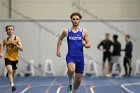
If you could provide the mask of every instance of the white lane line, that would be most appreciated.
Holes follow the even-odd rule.
[[[60,91],[62,88],[62,84],[59,84],[58,87],[57,91],[56,92],[56,93],[60,93]]]
[[[93,89],[90,87],[91,93],[95,93]]]
[[[83,78],[83,81],[84,85],[83,85],[86,93],[88,93],[87,84],[86,86],[86,82]]]
[[[128,89],[123,85],[120,86],[128,93],[135,93],[133,92]]]
[[[95,88],[105,87],[114,86],[118,86],[118,84],[106,84],[102,85],[97,85],[93,87]],[[90,84],[81,84],[80,86],[88,85],[92,85]],[[66,87],[68,86],[64,86],[62,87]]]
[[[91,84],[90,88],[91,92],[91,93],[95,93],[94,90],[94,84]]]
[[[26,92],[29,88],[28,87],[26,88],[22,91],[19,93],[23,93]]]
[[[55,79],[54,79],[49,86],[45,92],[46,93],[48,93],[51,88],[53,85],[53,83],[57,80]]]
[[[135,82],[137,83],[132,83],[122,84],[121,87],[128,93],[135,93],[131,91],[126,87],[131,86],[139,86],[140,84],[140,82]]]
[[[31,87],[29,83],[28,85],[25,89],[20,92],[21,93],[25,93],[28,89],[32,88]]]

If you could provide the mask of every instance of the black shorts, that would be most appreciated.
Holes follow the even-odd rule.
[[[5,66],[10,65],[12,66],[13,70],[16,70],[17,68],[18,60],[16,61],[12,61],[7,58],[5,58]]]
[[[110,63],[111,61],[111,52],[104,52],[103,55],[103,62],[107,61],[106,60],[107,58]]]

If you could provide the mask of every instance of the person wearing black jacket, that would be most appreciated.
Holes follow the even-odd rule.
[[[119,78],[120,77],[121,79],[121,75],[120,72],[121,74],[120,60],[121,52],[120,54],[121,50],[121,45],[119,41],[118,40],[118,35],[114,34],[116,35],[113,35],[113,46],[112,59],[113,66],[112,71],[110,74],[107,74],[107,77],[113,77],[111,76],[116,74]],[[118,71],[117,69],[118,67]]]
[[[111,47],[113,44],[114,43],[110,40],[110,36],[109,33],[106,33],[105,35],[105,39],[99,43],[98,48],[99,50],[103,52],[103,64],[102,71],[104,75],[105,66],[105,62],[107,58],[109,63],[108,65],[109,69],[108,68],[110,74],[112,68],[111,57],[112,53],[111,52]],[[102,49],[101,47],[102,45]]]
[[[125,51],[124,62],[123,64],[125,69],[125,73],[124,76],[130,76],[131,74],[132,69],[131,65],[132,53],[133,49],[133,45],[131,41],[130,40],[130,35],[125,35],[125,39],[126,43],[125,49],[121,50],[124,51]],[[127,71],[127,63],[129,67],[129,74]]]

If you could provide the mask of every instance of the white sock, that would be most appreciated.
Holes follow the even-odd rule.
[[[73,83],[73,79],[69,79],[69,84],[72,85]]]
[[[11,83],[11,87],[15,86],[13,85],[15,84]]]

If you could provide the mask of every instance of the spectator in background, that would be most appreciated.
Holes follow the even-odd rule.
[[[121,45],[119,41],[118,40],[118,35],[114,34],[116,35],[113,35],[113,46],[112,59],[113,66],[112,73],[108,74],[107,77],[112,77],[113,74],[117,74],[119,75],[117,76],[121,78],[121,74],[120,73],[121,73],[120,60],[121,52],[120,54],[121,50]],[[117,67],[118,68],[119,74],[117,71]],[[117,72],[117,73],[116,73],[116,72]]]
[[[113,46],[113,43],[110,39],[110,34],[108,33],[105,34],[105,39],[99,43],[98,48],[102,53],[103,51],[103,64],[102,68],[103,76],[105,75],[105,70],[104,72],[105,68],[105,62],[107,58],[108,60],[109,63],[108,64],[109,69],[108,70],[110,74],[112,68],[111,57],[112,53],[111,52],[111,46]],[[102,45],[102,49],[101,47]]]
[[[124,77],[125,76],[131,76],[132,67],[131,67],[132,53],[133,49],[133,45],[131,41],[130,40],[130,35],[125,35],[125,40],[126,44],[125,49],[121,50],[124,51],[125,51],[124,59],[124,63],[123,63],[125,71]],[[129,73],[127,70],[127,63],[129,67]]]

